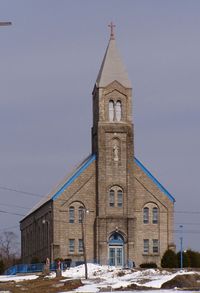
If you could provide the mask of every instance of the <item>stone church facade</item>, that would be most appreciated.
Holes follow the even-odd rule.
[[[160,265],[161,258],[166,249],[174,248],[173,237],[174,198],[158,181],[134,155],[134,131],[132,115],[132,89],[130,81],[116,46],[115,39],[112,30],[109,42],[93,91],[93,111],[92,144],[92,153],[66,178],[47,196],[42,199],[27,215],[20,223],[22,260],[29,263],[33,257],[38,257],[43,262],[47,257],[53,260],[57,258],[70,259],[77,263],[83,260],[85,250],[88,261],[95,261],[101,264],[108,264],[118,266],[124,266],[134,261],[136,266],[148,262],[154,262]]]

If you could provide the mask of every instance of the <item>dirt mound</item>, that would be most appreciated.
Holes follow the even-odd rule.
[[[71,279],[67,280],[62,278],[58,279],[57,278],[51,279],[41,277],[35,280],[24,281],[19,283],[12,282],[0,283],[0,292],[6,292],[4,291],[15,293],[21,293],[25,292],[32,293],[41,293],[39,292],[46,293],[53,293],[66,291],[71,291],[83,285],[80,279]]]
[[[113,290],[116,291],[131,291],[129,290],[133,291],[131,290],[144,291],[151,290],[155,290],[155,288],[143,286],[140,286],[134,283],[131,284],[126,287],[121,287],[117,289]]]
[[[200,278],[200,276],[197,274],[192,274],[188,275],[178,275],[176,276],[172,279],[162,284],[161,288],[164,289],[182,288],[186,289],[195,289],[199,290],[200,288],[200,283],[198,282],[197,282]]]

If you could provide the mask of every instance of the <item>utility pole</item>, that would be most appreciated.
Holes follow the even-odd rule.
[[[0,22],[0,26],[7,26],[12,25],[12,22]]]
[[[48,252],[50,248],[50,259],[52,265],[53,263],[53,257],[54,259],[53,250],[53,243],[49,240],[51,240],[50,237],[50,230],[51,224],[49,220],[45,219],[43,219],[42,222],[43,225],[47,224],[47,242]]]
[[[87,261],[86,244],[86,234],[85,236],[86,228],[86,214],[90,213],[88,212],[90,211],[85,208],[83,208],[81,212],[81,223],[82,237],[83,253],[84,262],[85,270],[85,279],[88,279],[88,274]]]
[[[179,226],[181,230],[180,229],[181,234],[180,241],[180,268],[182,272],[183,268],[183,238],[182,233],[183,225],[181,225]]]

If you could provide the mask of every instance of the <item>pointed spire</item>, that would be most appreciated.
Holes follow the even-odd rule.
[[[114,30],[115,25],[111,22],[109,25],[110,29],[111,29],[110,38],[104,57],[96,82],[96,86],[99,87],[104,87],[115,80],[122,84],[124,87],[131,88],[131,83],[128,77],[128,74],[123,63],[117,48],[116,45],[115,39]]]

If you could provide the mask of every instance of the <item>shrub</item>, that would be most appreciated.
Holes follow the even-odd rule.
[[[150,263],[144,263],[140,264],[140,268],[157,268],[157,264],[153,262],[148,262]]]
[[[184,269],[186,267],[190,267],[190,261],[189,257],[187,253],[183,252],[182,254],[183,258],[183,265]],[[178,267],[181,267],[181,252],[178,252],[177,255],[178,263]]]
[[[178,266],[178,262],[176,253],[172,250],[168,249],[164,254],[161,260],[161,267],[164,268],[177,268]]]
[[[0,260],[0,275],[4,273],[5,269],[5,265],[3,261],[4,260]]]
[[[190,267],[195,268],[199,268],[200,266],[200,253],[195,251],[189,250],[187,250],[186,253],[189,259],[190,265]]]
[[[32,256],[31,263],[32,264],[40,263],[40,261],[39,257],[35,256],[33,258]]]
[[[59,262],[57,261],[63,262],[63,258],[59,258],[59,257],[53,260],[56,262]]]

